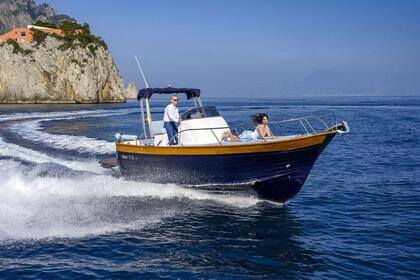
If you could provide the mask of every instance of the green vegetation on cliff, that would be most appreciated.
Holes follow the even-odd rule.
[[[56,24],[49,22],[41,21],[37,21],[33,23],[33,25],[42,27],[53,28],[58,28]]]
[[[33,41],[37,42],[37,45],[41,44],[45,39],[47,37],[47,33],[44,32],[40,30],[35,29],[31,29],[31,32],[33,37]]]
[[[59,47],[59,49],[63,50],[71,49],[79,46],[84,48],[88,48],[93,55],[96,56],[96,52],[99,47],[103,47],[106,51],[108,49],[107,45],[102,38],[96,36],[91,33],[88,23],[80,24],[75,21],[69,20],[63,20],[57,25],[50,22],[38,21],[34,22],[33,25],[50,28],[58,29],[62,29],[62,35],[54,34],[50,35],[46,33],[41,30],[32,28],[31,31],[33,36],[33,40],[37,43],[36,45],[42,44],[47,36],[52,36],[64,42]],[[12,40],[8,40],[4,43],[12,44],[14,47],[14,53],[21,53],[28,54],[31,52],[23,50],[21,47],[16,41]]]
[[[106,50],[108,49],[106,44],[103,39],[92,34],[91,33],[88,23],[80,24],[75,21],[67,20],[63,20],[58,26],[52,23],[39,21],[35,22],[34,25],[51,28],[57,28],[63,30],[63,35],[59,35],[55,34],[53,36],[65,42],[58,48],[65,50],[79,46],[86,47],[90,50],[93,55],[96,55],[96,51],[98,47],[102,47]],[[46,38],[42,38],[41,34],[37,34],[37,39],[38,37],[41,42]],[[38,31],[33,30],[34,40],[35,38],[35,33]]]
[[[75,47],[79,46],[86,47],[90,50],[93,55],[96,55],[96,51],[99,47],[103,47],[106,51],[108,48],[106,44],[103,39],[92,34],[91,35],[89,24],[85,23],[81,25],[75,22],[69,21],[64,21],[60,24],[59,28],[63,30],[64,35],[60,38],[66,42],[59,47],[64,50]]]

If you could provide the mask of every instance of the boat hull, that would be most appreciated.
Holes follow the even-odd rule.
[[[120,171],[125,176],[137,180],[161,183],[170,183],[210,189],[217,189],[251,191],[256,193],[262,198],[280,202],[284,202],[292,198],[299,192],[316,160],[329,141],[334,137],[335,133],[328,133],[310,138],[292,140],[287,143],[264,143],[264,146],[250,145],[247,150],[242,147],[229,147],[232,149],[223,149],[209,148],[199,149],[167,148],[160,151],[143,149],[136,149],[131,147],[117,146],[117,158]]]

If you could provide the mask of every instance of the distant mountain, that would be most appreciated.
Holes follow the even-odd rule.
[[[70,16],[57,14],[56,11],[47,4],[36,5],[36,3],[32,0],[0,0],[0,34],[6,33],[14,28],[21,27],[25,27],[27,25],[39,20],[42,21],[47,21],[55,23],[59,23],[62,19],[73,19],[69,17]]]

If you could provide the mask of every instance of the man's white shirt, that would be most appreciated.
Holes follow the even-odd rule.
[[[179,112],[178,108],[173,105],[174,104],[168,104],[170,105],[166,106],[164,114],[164,118],[163,121],[166,122],[179,122]]]

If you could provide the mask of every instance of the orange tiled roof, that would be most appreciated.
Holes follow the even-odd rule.
[[[0,35],[0,43],[2,43],[10,39],[14,40],[20,44],[24,43],[28,43],[32,41],[33,37],[31,29],[27,28],[16,28],[2,35]],[[28,25],[28,27],[35,28],[46,33],[53,34],[57,34],[62,35],[62,32],[63,33],[61,29],[49,28],[40,27]]]

